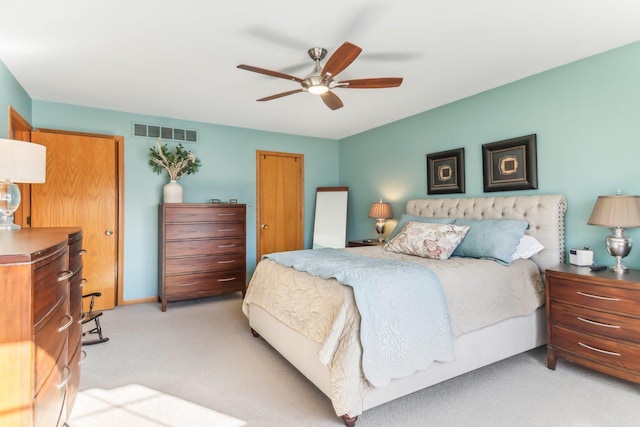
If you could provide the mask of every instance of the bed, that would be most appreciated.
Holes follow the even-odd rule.
[[[385,250],[383,246],[337,249],[357,261],[363,258],[372,259],[383,267],[395,262],[402,263],[402,271],[413,265],[427,266],[430,272],[439,278],[448,311],[452,357],[443,356],[402,374],[395,373],[379,381],[372,373],[370,358],[387,351],[371,351],[371,345],[364,340],[365,331],[370,329],[369,311],[357,306],[363,291],[355,286],[345,286],[332,277],[323,278],[282,264],[281,260],[266,258],[260,261],[249,284],[242,308],[255,336],[261,336],[325,394],[330,399],[336,412],[347,426],[354,426],[359,415],[366,410],[462,374],[537,347],[546,343],[546,329],[544,305],[544,270],[564,262],[564,217],[567,200],[561,195],[424,199],[408,200],[405,213],[397,228],[407,221],[433,221],[466,225],[515,222],[525,222],[529,225],[523,233],[536,239],[545,248],[526,259],[518,259],[508,263],[468,256],[452,256],[445,260],[434,260]],[[394,337],[403,337],[405,333],[392,330],[393,326],[385,325]],[[403,346],[394,341],[388,347]]]

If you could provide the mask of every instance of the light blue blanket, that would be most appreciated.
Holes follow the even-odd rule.
[[[434,360],[443,361],[454,361],[454,355],[447,307],[443,291],[438,278],[430,269],[412,263],[372,258],[354,254],[338,249],[325,248],[319,249],[273,253],[264,256],[280,264],[321,278],[336,278],[340,283],[352,287],[361,319],[360,337],[363,351],[362,365],[365,376],[372,385],[379,387],[387,385],[391,379],[407,376],[418,370],[426,369]]]

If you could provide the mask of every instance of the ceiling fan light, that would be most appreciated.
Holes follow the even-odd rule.
[[[316,95],[320,95],[326,93],[329,89],[327,86],[323,85],[313,85],[308,88],[308,92],[309,92]]]

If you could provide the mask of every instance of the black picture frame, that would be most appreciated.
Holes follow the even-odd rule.
[[[461,193],[465,193],[465,179],[464,148],[460,148],[431,154],[427,154],[427,190],[428,194],[440,194]]]
[[[486,144],[482,145],[483,164],[484,192],[538,189],[537,164],[537,139],[536,134],[524,136]]]

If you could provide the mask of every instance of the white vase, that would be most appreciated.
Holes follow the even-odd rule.
[[[163,195],[163,203],[183,203],[183,190],[182,185],[178,184],[176,180],[172,180],[164,186]]]

